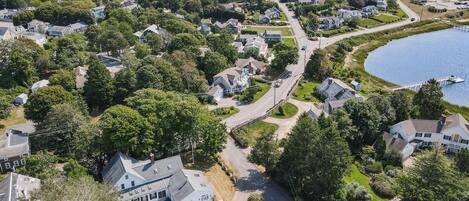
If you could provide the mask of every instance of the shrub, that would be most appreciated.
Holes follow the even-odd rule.
[[[372,189],[375,193],[381,197],[390,199],[394,197],[395,195],[395,193],[393,189],[393,184],[391,178],[383,174],[379,174],[381,175],[373,176],[371,180],[371,185]]]
[[[241,30],[241,34],[257,34],[257,31],[253,30],[243,29],[245,30]]]
[[[371,164],[369,164],[365,166],[365,170],[367,173],[371,173],[376,174],[381,173],[383,169],[382,163],[378,161],[379,162],[375,162]]]
[[[234,130],[233,133],[233,137],[240,147],[245,148],[247,148],[249,146],[247,136],[247,131],[245,129],[241,128],[240,129]]]
[[[402,156],[399,152],[393,151],[388,151],[384,154],[384,158],[383,159],[385,163],[385,165],[391,165],[395,166],[402,167]]]
[[[371,200],[372,197],[371,196],[366,189],[355,182],[350,182],[352,183],[348,183],[345,187],[347,201],[367,201]]]
[[[309,94],[305,94],[304,97],[304,99],[309,101],[310,100],[311,100],[313,96]]]
[[[283,106],[279,106],[278,111],[279,115],[284,116],[285,114],[285,112]]]

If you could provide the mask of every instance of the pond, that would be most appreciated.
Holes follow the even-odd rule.
[[[393,83],[403,85],[424,81],[433,78],[447,77],[453,75],[467,79],[464,83],[453,84],[443,87],[444,99],[454,104],[466,106],[469,106],[469,75],[469,32],[453,29],[449,29],[439,31],[421,34],[416,35],[392,41],[385,45],[371,52],[365,61],[365,70],[371,74]]]

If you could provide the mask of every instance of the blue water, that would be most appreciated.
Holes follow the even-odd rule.
[[[392,41],[385,45],[371,52],[365,62],[365,67],[366,71],[385,80],[401,85],[409,84],[427,80],[433,78],[445,77],[453,75],[467,79],[464,83],[449,85],[443,87],[444,99],[452,103],[460,105],[469,106],[469,32],[465,32],[453,29],[444,30],[416,35]]]

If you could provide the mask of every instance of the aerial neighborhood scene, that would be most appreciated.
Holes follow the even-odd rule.
[[[469,0],[0,0],[0,201],[357,201],[469,201],[469,81]]]

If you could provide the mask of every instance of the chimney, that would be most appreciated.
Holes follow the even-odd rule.
[[[150,153],[149,157],[152,164],[153,163],[155,162],[155,157],[153,153]]]

